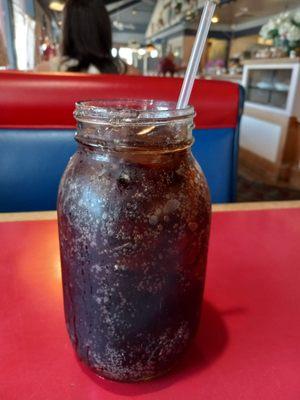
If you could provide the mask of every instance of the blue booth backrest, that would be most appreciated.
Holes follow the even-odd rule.
[[[0,130],[0,183],[1,187],[0,204],[0,212],[51,210],[56,209],[56,199],[59,182],[69,159],[76,150],[77,146],[74,137],[74,130]],[[232,154],[236,151],[237,134],[233,128],[220,129],[194,130],[195,142],[193,146],[193,154],[201,166],[207,178],[210,190],[213,203],[222,203],[234,201],[235,193],[235,167],[234,162],[236,155]]]
[[[0,130],[0,212],[27,211],[52,210],[56,209],[56,199],[59,181],[71,155],[76,151],[76,143],[73,138],[75,134],[73,130],[63,131],[35,131],[21,130],[17,131],[7,130]]]

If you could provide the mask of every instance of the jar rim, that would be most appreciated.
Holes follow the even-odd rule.
[[[190,105],[182,109],[176,109],[177,103],[173,101],[169,101],[152,99],[136,99],[120,98],[118,99],[100,99],[80,101],[75,103],[76,107],[74,114],[75,118],[79,121],[84,122],[102,123],[115,125],[124,124],[146,124],[155,122],[156,123],[166,123],[175,120],[183,120],[193,118],[195,114],[194,108]]]

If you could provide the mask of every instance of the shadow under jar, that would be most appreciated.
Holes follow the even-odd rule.
[[[194,112],[192,107],[176,111],[176,103],[142,100],[102,100],[77,103],[75,114],[78,124],[76,139],[79,144],[76,154],[71,158],[60,184],[58,200],[58,215],[65,313],[67,328],[77,355],[90,369],[100,376],[119,381],[131,381],[148,380],[165,373],[176,363],[196,333],[203,293],[210,223],[210,199],[205,177],[191,153],[193,118]]]

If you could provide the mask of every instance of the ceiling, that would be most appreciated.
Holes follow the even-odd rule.
[[[115,21],[115,27],[113,24],[113,31],[126,31],[135,32],[140,34],[144,34],[156,3],[156,0],[104,0],[111,17],[112,23]],[[48,9],[51,0],[39,0],[39,1],[45,9]],[[61,13],[54,13],[57,20],[61,19]],[[66,2],[63,0],[61,0],[61,2]]]
[[[218,30],[221,25],[229,25],[246,24],[252,21],[268,17],[268,16],[289,10],[300,6],[299,0],[223,0],[224,4],[218,7],[217,12],[219,19],[219,23],[213,26],[214,30]],[[121,34],[129,33],[132,35],[136,34],[140,36],[144,35],[157,1],[164,1],[162,0],[104,0],[112,20],[114,33]],[[51,0],[38,0],[47,9]],[[56,13],[56,19],[61,19],[61,14]]]
[[[219,24],[224,24],[228,25],[239,24],[270,16],[275,14],[280,13],[293,8],[300,7],[300,0],[237,0],[229,3],[224,4],[218,7],[217,14],[220,20]]]
[[[113,24],[115,23],[114,31],[121,23],[122,30],[121,28],[120,30],[135,32],[144,34],[146,30],[154,8],[156,1],[154,0],[124,0],[118,1],[108,0],[109,4],[108,3],[107,8],[110,13],[111,19]]]

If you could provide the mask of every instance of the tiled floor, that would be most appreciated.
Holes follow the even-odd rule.
[[[300,190],[290,188],[284,185],[276,185],[267,184],[261,181],[257,180],[253,180],[248,176],[244,174],[239,173],[238,179],[237,198],[238,202],[265,201],[288,200],[300,200]]]

